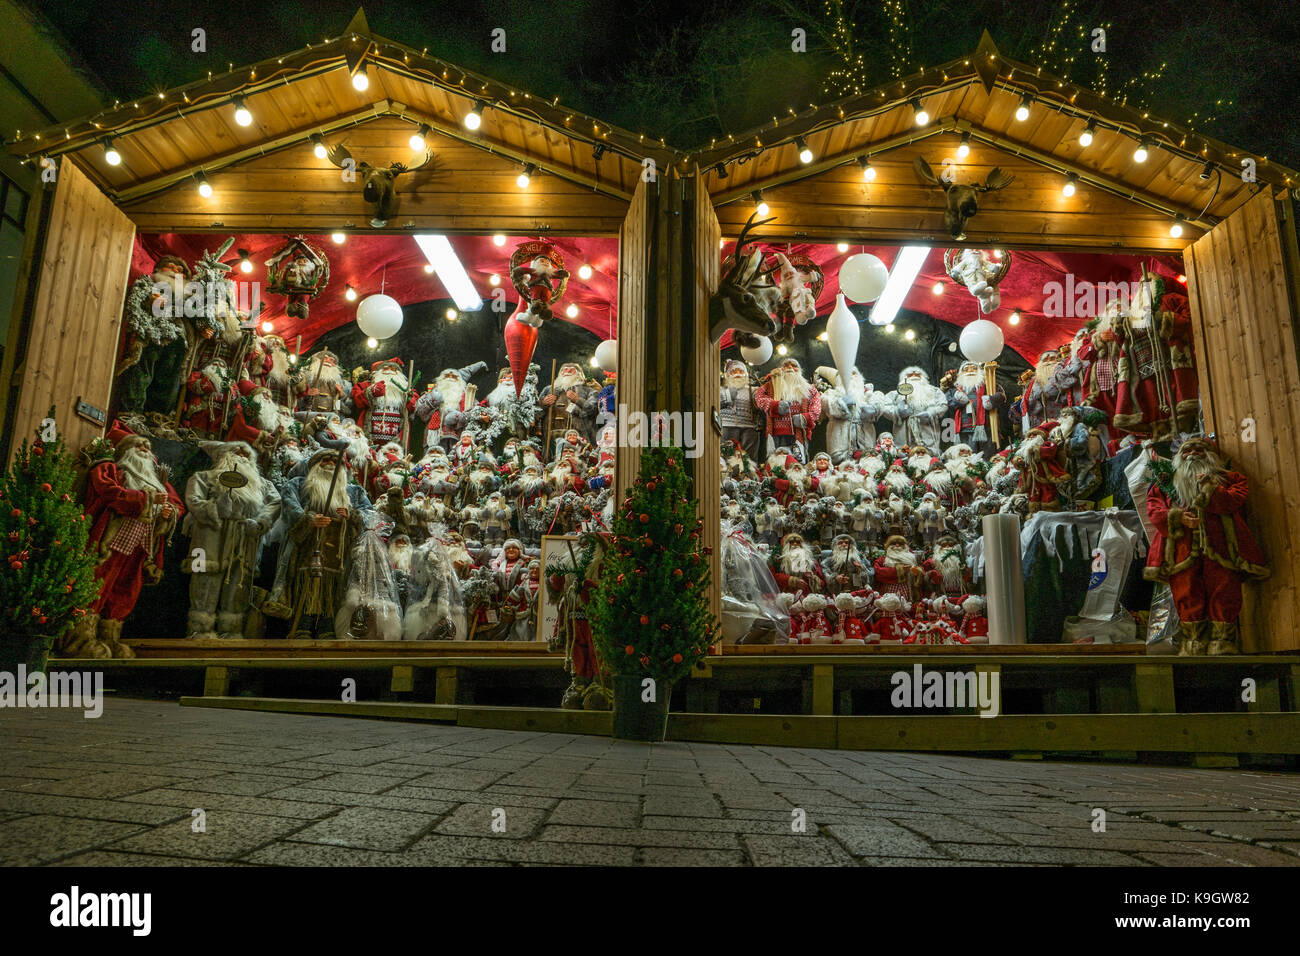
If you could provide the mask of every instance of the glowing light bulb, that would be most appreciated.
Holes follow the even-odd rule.
[[[1085,148],[1091,145],[1093,141],[1095,132],[1095,122],[1089,122],[1085,129],[1079,136],[1078,141],[1080,147]]]
[[[757,206],[757,212],[760,217],[766,217],[771,209],[765,201],[760,201]]]
[[[1071,173],[1062,187],[1062,192],[1065,197],[1070,197],[1074,195],[1076,191],[1077,174]]]
[[[593,274],[593,268],[588,264],[583,264],[578,271],[579,278],[585,281],[590,279]]]
[[[341,232],[333,232],[330,237],[335,244],[343,244],[346,240],[346,235]]]
[[[202,174],[200,174],[197,190],[200,195],[204,198],[210,198],[213,194],[213,190],[210,184]]]
[[[346,285],[345,298],[349,301],[355,301],[357,297],[357,292],[351,285]]]
[[[236,98],[234,101],[236,108],[234,116],[235,120],[238,125],[246,127],[251,125],[253,120],[252,114],[247,108],[242,98]]]
[[[530,176],[528,172],[524,171],[517,176],[516,182],[518,187],[522,189],[527,188],[530,183]]]
[[[377,349],[378,345],[378,340],[373,337],[369,337],[366,342],[367,347],[370,349]]]
[[[885,332],[892,334],[895,330],[895,326],[892,322],[885,325]]]
[[[1176,219],[1171,225],[1169,231],[1170,236],[1176,238],[1180,237],[1183,233],[1183,227],[1180,220]]]
[[[969,143],[970,137],[969,131],[962,134],[961,140],[956,152],[958,159],[965,159],[970,153],[970,147]]]
[[[408,142],[411,149],[417,152],[425,150],[426,146],[426,134],[430,132],[430,127],[422,123],[417,132],[411,136]]]
[[[454,321],[458,318],[458,314],[459,314],[455,308],[448,308],[445,313],[446,317],[449,321]]]
[[[598,367],[598,363],[594,355],[589,359],[589,365],[593,368]]]
[[[579,313],[579,310],[576,304],[569,304],[565,311],[566,316],[572,319],[577,317]]]
[[[117,149],[113,145],[112,140],[105,140],[104,146],[105,152],[105,161],[112,166],[118,166],[121,162],[121,156]]]
[[[492,238],[493,244],[499,247],[506,245],[506,236],[502,234],[495,234]]]
[[[292,365],[296,365],[298,361],[298,354],[290,354],[288,357],[288,362]]]
[[[489,276],[489,284],[494,287],[500,286],[501,279],[499,275],[494,273]]]
[[[1013,310],[1008,320],[1010,325],[1018,325],[1020,322],[1021,316],[1018,310]]]
[[[915,331],[910,329],[906,331],[904,336],[907,341],[913,341],[915,338]]]
[[[1147,141],[1144,137],[1139,143],[1133,154],[1133,160],[1138,163],[1144,163],[1148,157]]]
[[[837,252],[842,253],[847,252],[849,248],[849,244],[844,242],[837,243]]]
[[[464,116],[463,123],[466,128],[472,131],[480,128],[482,120],[482,103],[476,102],[473,108]]]
[[[253,263],[247,258],[243,258],[240,263],[240,269],[244,274],[250,273],[253,269]]]
[[[788,348],[784,345],[778,345],[777,351],[779,355],[784,356],[788,354]]]
[[[352,84],[355,90],[360,91],[364,91],[368,88],[369,84],[368,68],[364,66],[352,76]]]
[[[937,281],[932,287],[932,294],[937,296],[944,294],[944,285],[942,281]]]
[[[269,321],[263,321],[261,324],[261,331],[265,334],[269,334],[273,331],[274,325]]]
[[[424,271],[428,274],[433,274],[434,270],[434,267],[432,263],[426,263],[423,267]]]

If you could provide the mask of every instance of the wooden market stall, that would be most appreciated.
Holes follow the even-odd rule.
[[[976,52],[853,97],[791,114],[688,154],[714,205],[723,236],[736,235],[761,198],[777,220],[758,233],[769,240],[1076,251],[1183,254],[1196,339],[1195,351],[1206,430],[1251,482],[1251,525],[1273,568],[1270,580],[1247,588],[1244,650],[1300,650],[1300,501],[1281,480],[1300,469],[1300,327],[1297,308],[1300,277],[1293,212],[1299,173],[1163,119],[1111,102],[1036,67],[1004,57],[986,32]],[[1016,177],[1011,187],[984,195],[962,241],[953,240],[943,223],[944,195],[913,170],[918,157],[959,183],[982,182],[994,166]],[[714,224],[706,209],[697,232]],[[1134,158],[1139,144],[1149,152],[1143,163]],[[806,145],[814,158],[804,163],[799,154]],[[1061,189],[1068,180],[1077,186],[1072,196]],[[971,151],[965,160],[957,150],[964,141]]]

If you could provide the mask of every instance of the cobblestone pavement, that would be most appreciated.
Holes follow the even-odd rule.
[[[1024,761],[947,756],[671,743],[651,746],[585,736],[479,730],[431,725],[186,708],[170,703],[109,698],[99,720],[66,710],[0,710],[0,865],[497,865],[576,864],[601,865],[1300,865],[1300,774]],[[1105,832],[1093,832],[1094,807],[1105,810]],[[203,810],[207,832],[193,832],[195,810]],[[805,811],[806,832],[793,832],[798,810]]]

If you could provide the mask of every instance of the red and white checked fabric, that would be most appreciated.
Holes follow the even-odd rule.
[[[124,518],[110,545],[110,550],[124,554],[132,554],[138,548],[143,546],[149,523],[136,518]]]

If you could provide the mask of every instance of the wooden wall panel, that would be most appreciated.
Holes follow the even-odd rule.
[[[108,409],[135,227],[72,162],[61,163],[41,260],[26,352],[13,373],[21,381],[13,427],[14,447],[31,436],[54,404],[59,431],[73,450],[103,432],[99,426],[74,414],[78,396],[101,409]]]
[[[1300,362],[1297,357],[1298,325],[1290,270],[1283,231],[1295,228],[1282,220],[1269,190],[1265,190],[1184,251],[1206,430],[1215,434],[1222,450],[1251,482],[1250,524],[1272,567],[1272,576],[1264,582],[1247,585],[1243,619],[1243,650],[1268,652],[1300,650],[1300,500],[1294,493],[1292,478],[1300,471]]]
[[[694,317],[691,352],[691,359],[695,364],[691,385],[694,400],[688,404],[696,411],[703,413],[702,429],[697,438],[704,448],[695,466],[696,484],[695,491],[700,503],[700,515],[704,523],[703,542],[713,548],[711,587],[711,608],[716,619],[721,620],[720,511],[721,480],[720,435],[714,431],[713,416],[719,402],[721,357],[719,346],[709,341],[708,305],[710,296],[720,280],[720,247],[721,229],[702,178],[695,177],[687,181],[694,193],[693,280],[693,301]]]
[[[647,284],[649,280],[649,229],[650,191],[655,185],[640,182],[619,233],[618,369],[616,387],[618,405],[632,411],[645,411],[645,381]],[[639,471],[640,448],[625,447],[621,442],[616,451],[616,501],[621,502]]]

